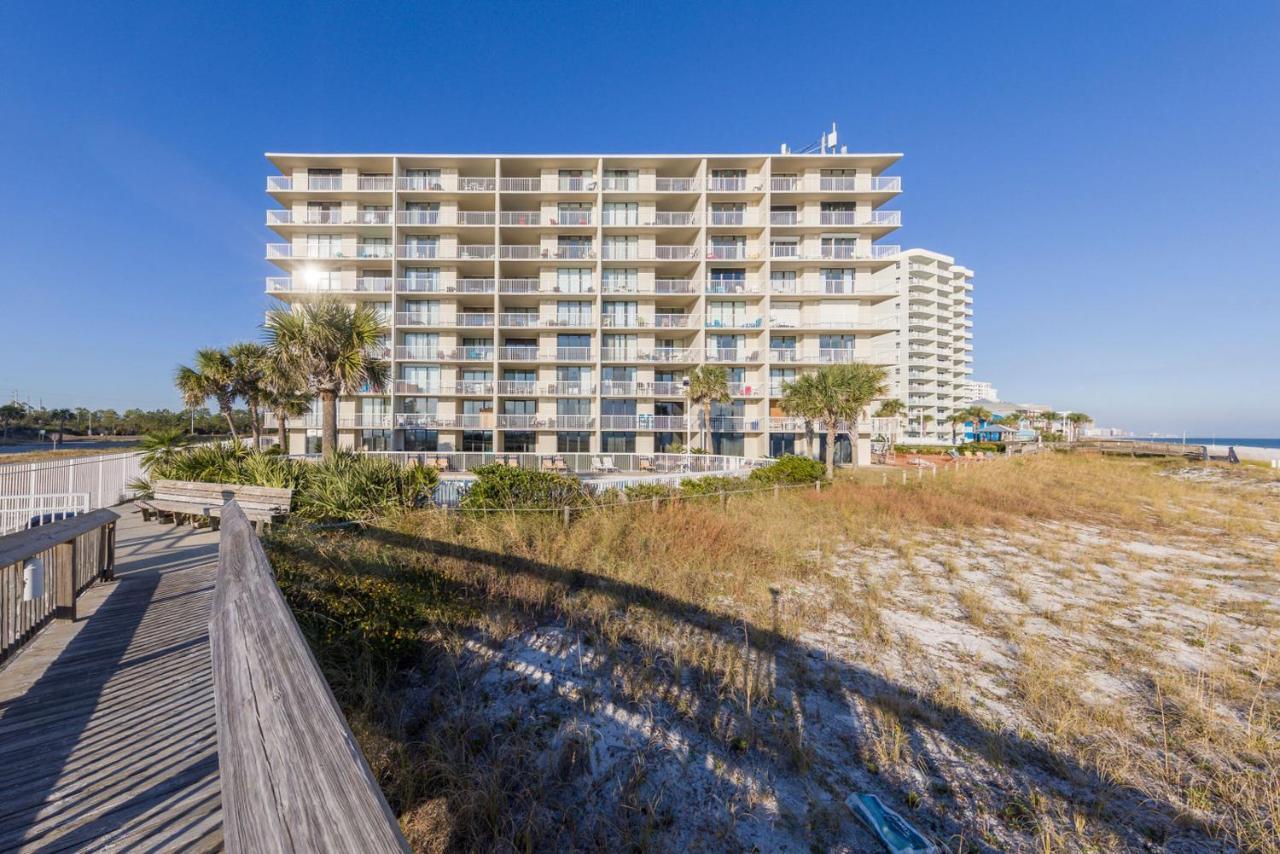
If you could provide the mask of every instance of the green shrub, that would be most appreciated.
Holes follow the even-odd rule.
[[[825,479],[825,467],[822,462],[807,457],[795,455],[785,455],[773,463],[750,471],[749,480],[756,485],[793,484],[811,483]]]
[[[1005,449],[1005,443],[1001,442],[966,442],[959,446],[959,450],[964,451],[994,453],[1003,453]]]
[[[628,485],[623,491],[628,500],[635,501],[650,500],[654,498],[667,498],[677,494],[678,490],[669,484],[658,482],[639,482]]]
[[[429,502],[439,474],[433,469],[420,466],[402,466],[388,459],[339,450],[333,457],[309,465],[301,491],[294,494],[295,511],[303,517],[319,521],[368,521],[393,511],[423,506]]]
[[[894,452],[902,454],[944,454],[953,447],[949,445],[931,445],[909,444],[894,444]]]
[[[682,495],[695,496],[709,495],[724,492],[733,492],[745,490],[749,487],[742,479],[722,476],[709,476],[697,478],[690,478],[682,481],[680,487]]]
[[[578,507],[588,503],[590,499],[581,483],[574,477],[555,472],[521,469],[498,464],[490,464],[473,469],[477,479],[459,504],[463,509],[482,510],[509,509],[524,507],[551,509],[566,507]]]

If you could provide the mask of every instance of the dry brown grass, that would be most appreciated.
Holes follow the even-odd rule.
[[[1280,498],[1270,472],[1227,470],[1214,481],[1187,480],[1157,463],[1043,455],[996,462],[901,486],[869,474],[846,476],[825,492],[698,502],[591,513],[565,527],[556,519],[515,514],[477,519],[437,513],[414,514],[357,536],[282,531],[272,542],[273,558],[303,573],[430,577],[431,594],[416,623],[421,653],[382,669],[363,659],[325,660],[372,764],[424,848],[771,847],[800,840],[821,848],[869,841],[830,793],[876,790],[954,850],[976,842],[1005,849],[1117,849],[1150,843],[1197,847],[1228,841],[1247,850],[1277,851],[1280,708],[1273,651],[1280,627],[1275,540],[1280,530]],[[601,758],[621,731],[636,734],[617,760]],[[716,806],[695,822],[683,807],[689,799]],[[442,799],[448,806],[448,831],[429,831]]]

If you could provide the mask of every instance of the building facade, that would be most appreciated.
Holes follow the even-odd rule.
[[[860,361],[893,368],[899,324],[891,308],[898,291],[880,274],[897,266],[898,247],[877,242],[900,226],[900,212],[881,209],[901,191],[900,179],[884,174],[900,154],[645,156],[267,155],[280,174],[269,176],[266,190],[276,202],[266,221],[280,239],[267,245],[267,259],[280,269],[266,282],[267,293],[291,303],[325,294],[374,306],[386,323],[379,354],[391,362],[393,379],[389,389],[356,393],[339,401],[340,445],[367,450],[649,453],[700,440],[702,420],[686,399],[685,377],[697,365],[714,364],[728,369],[732,401],[714,404],[707,428],[712,452],[756,456],[804,450],[803,424],[784,416],[778,403],[783,383],[820,365]],[[290,422],[292,447],[317,445],[319,413]]]
[[[966,404],[972,366],[973,271],[956,263],[953,257],[923,249],[907,249],[872,276],[877,291],[891,290],[895,295],[888,308],[892,313],[894,330],[889,336],[896,358],[889,371],[890,395],[907,404],[905,441],[951,442],[952,431],[945,419]]]
[[[966,401],[989,400],[999,400],[998,391],[992,383],[986,381],[970,380],[964,387],[962,394]]]

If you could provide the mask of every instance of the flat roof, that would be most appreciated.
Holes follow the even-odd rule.
[[[265,157],[276,166],[299,165],[308,161],[321,160],[356,162],[376,159],[387,160],[392,158],[449,161],[508,159],[513,160],[580,160],[604,158],[616,160],[655,161],[712,159],[721,160],[760,160],[772,158],[818,163],[835,159],[859,160],[875,167],[884,168],[901,159],[904,154],[895,152],[803,153],[734,152],[712,153],[611,153],[607,152],[547,153],[492,153],[406,152],[370,153],[336,152],[266,152]]]

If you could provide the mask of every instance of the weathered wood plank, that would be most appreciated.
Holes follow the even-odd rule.
[[[409,851],[408,846],[301,632],[276,585],[267,558],[245,515],[233,500],[224,508],[217,583],[210,624],[225,844],[230,851]]]
[[[0,537],[0,566],[15,564],[48,550],[57,545],[119,519],[119,514],[107,509],[99,509],[67,519],[6,535]]]

